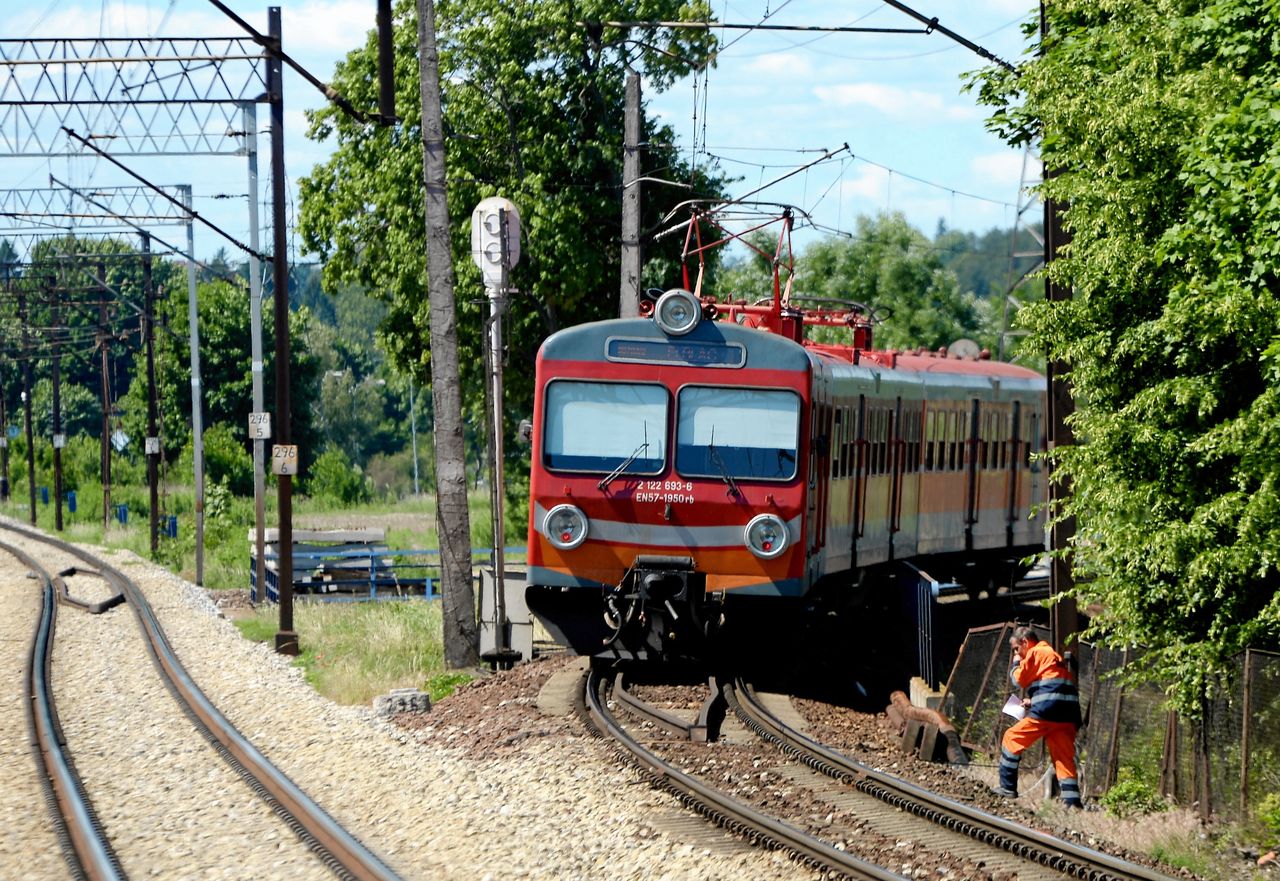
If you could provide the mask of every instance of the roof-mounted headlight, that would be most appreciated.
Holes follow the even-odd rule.
[[[746,527],[744,533],[744,542],[754,555],[763,559],[773,559],[782,554],[789,544],[789,535],[786,525],[774,514],[760,514],[753,518]]]
[[[659,298],[654,309],[654,317],[657,324],[664,333],[674,336],[686,335],[696,327],[701,317],[702,308],[698,299],[688,291],[676,288],[668,291]]]
[[[584,542],[588,532],[588,518],[578,507],[568,504],[561,504],[552,508],[544,518],[542,531],[547,540],[559,550],[572,550]]]

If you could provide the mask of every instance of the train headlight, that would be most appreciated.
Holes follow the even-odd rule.
[[[588,531],[588,518],[576,505],[562,504],[552,508],[544,518],[542,531],[549,542],[559,550],[570,550],[576,548],[586,539]]]
[[[772,559],[778,557],[789,545],[789,535],[786,525],[774,514],[760,514],[753,518],[746,527],[744,533],[744,542],[754,555],[763,559]]]
[[[686,334],[693,330],[700,320],[702,308],[698,299],[688,291],[676,288],[668,291],[659,298],[654,309],[655,320],[660,329],[669,335],[678,336]]]

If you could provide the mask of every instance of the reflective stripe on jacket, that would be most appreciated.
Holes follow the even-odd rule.
[[[1078,692],[1074,682],[1074,678],[1063,660],[1048,643],[1041,641],[1032,646],[1019,664],[1013,666],[1010,671],[1010,679],[1015,687],[1026,689],[1031,702],[1028,713],[1032,718],[1081,725],[1081,716]]]

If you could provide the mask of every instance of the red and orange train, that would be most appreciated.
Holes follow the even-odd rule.
[[[975,592],[1020,576],[1024,559],[1043,549],[1043,479],[1033,455],[1044,445],[1045,380],[1034,371],[981,357],[872,349],[870,316],[865,308],[802,310],[779,285],[772,300],[761,305],[725,304],[677,288],[643,304],[644,317],[603,321],[566,329],[546,339],[537,357],[529,530],[528,605],[558,640],[587,655],[647,659],[703,655],[734,622],[790,603],[847,605],[870,589],[889,589],[891,572],[904,565]],[[830,345],[806,340],[806,327],[836,324],[852,330],[851,345]]]

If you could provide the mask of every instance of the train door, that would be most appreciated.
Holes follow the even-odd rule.
[[[970,402],[967,437],[964,443],[965,497],[965,549],[971,551],[974,547],[974,535],[978,530],[980,497],[978,461],[980,430],[980,399],[975,398]]]
[[[1041,463],[1033,456],[1044,449],[1042,413],[1036,406],[1023,407],[1023,423],[1021,430],[1025,437],[1021,459],[1019,466],[1025,473],[1024,481],[1026,485],[1020,492],[1019,520],[1014,524],[1014,544],[1037,544],[1043,541],[1043,514],[1035,516],[1036,510],[1045,500],[1044,476]]]
[[[855,540],[862,537],[864,532],[866,512],[866,487],[868,460],[866,423],[867,419],[865,395],[859,395],[855,424],[856,428],[855,443],[854,487],[854,530]]]
[[[902,402],[899,398],[900,407],[898,454],[895,465],[895,481],[896,489],[891,541],[891,553],[895,559],[905,559],[916,555],[918,542],[918,522],[923,413],[921,401]]]
[[[815,557],[825,544],[830,463],[832,415],[827,386],[827,376],[814,373],[813,380],[813,393],[810,416],[810,459],[807,516],[809,538],[808,553],[811,558]],[[811,573],[813,577],[821,573]]]
[[[896,399],[893,410],[893,429],[889,454],[890,464],[890,486],[889,531],[888,542],[890,559],[894,559],[894,548],[895,538],[901,527],[901,513],[903,481],[903,472],[906,460],[903,424],[903,412],[902,399],[899,395]]]

